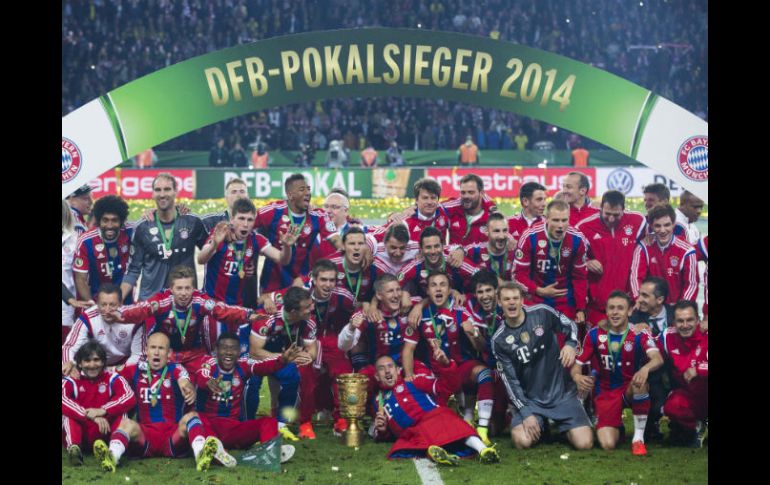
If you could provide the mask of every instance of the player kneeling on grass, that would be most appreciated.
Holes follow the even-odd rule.
[[[62,428],[70,462],[74,466],[83,465],[82,447],[89,448],[96,439],[109,436],[111,430],[115,429],[120,420],[121,415],[134,407],[134,394],[126,381],[116,373],[105,371],[107,356],[105,348],[95,340],[89,340],[78,349],[73,359],[79,372],[79,378],[66,376],[62,378]]]
[[[210,435],[196,412],[187,410],[195,401],[195,391],[187,372],[181,364],[169,363],[170,343],[168,335],[158,332],[148,336],[146,350],[147,361],[125,367],[120,373],[131,385],[136,396],[137,412],[137,421],[123,417],[116,431],[111,434],[109,448],[103,440],[97,440],[94,444],[94,454],[104,471],[114,472],[121,457],[127,450],[130,455],[142,457],[185,457],[191,446],[196,460],[196,468],[200,471],[207,470],[213,458],[228,466],[235,466],[236,460],[225,452],[221,442],[215,437]]]
[[[439,464],[457,465],[460,457],[478,452],[482,463],[492,463],[500,461],[495,447],[486,447],[473,428],[448,408],[437,404],[435,400],[439,386],[449,384],[419,373],[409,382],[404,380],[401,369],[388,354],[378,358],[375,364],[379,393],[374,397],[375,417],[372,433],[375,440],[397,439],[388,454],[388,458],[410,458],[427,456]],[[449,360],[442,350],[433,344],[433,358],[443,366],[434,369],[440,377],[442,369],[453,375],[457,376],[456,363]]]
[[[609,296],[606,303],[607,329],[597,327],[590,330],[585,337],[582,350],[571,370],[572,378],[581,392],[589,393],[595,386],[595,375],[599,381],[594,398],[594,406],[598,419],[596,426],[598,440],[603,449],[610,450],[615,448],[620,438],[620,429],[622,425],[622,410],[624,406],[632,408],[634,421],[634,436],[632,442],[632,454],[637,455],[647,455],[644,433],[650,406],[648,375],[663,365],[663,359],[651,334],[645,331],[637,332],[628,320],[633,310],[633,300],[623,291],[614,291]],[[594,371],[592,376],[582,375],[581,367],[590,364]]]
[[[238,335],[228,332],[220,334],[216,344],[217,356],[204,362],[194,377],[198,390],[197,409],[200,413],[201,420],[211,432],[218,437],[226,448],[246,448],[257,442],[266,442],[278,435],[278,423],[274,417],[263,417],[255,419],[240,420],[246,382],[254,375],[270,375],[280,370],[286,364],[293,362],[300,356],[301,350],[294,344],[281,354],[259,361],[240,357],[240,344]],[[281,448],[282,463],[294,455],[294,446],[284,444]]]

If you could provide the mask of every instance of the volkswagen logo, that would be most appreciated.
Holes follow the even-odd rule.
[[[610,173],[607,179],[607,187],[612,190],[616,190],[626,195],[631,192],[634,184],[634,179],[630,172],[622,168],[618,168]]]

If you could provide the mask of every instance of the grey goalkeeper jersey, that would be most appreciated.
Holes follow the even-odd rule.
[[[525,320],[520,326],[513,328],[503,323],[492,337],[492,349],[497,362],[497,370],[515,407],[524,418],[533,413],[531,405],[544,408],[550,408],[570,395],[575,395],[576,391],[575,385],[562,365],[559,356],[560,350],[557,338],[558,332],[566,336],[566,345],[577,346],[577,328],[574,322],[561,313],[546,305],[540,304],[521,308],[525,315]]]

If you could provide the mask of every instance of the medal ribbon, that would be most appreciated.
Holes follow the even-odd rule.
[[[357,298],[360,290],[361,282],[363,278],[363,268],[359,273],[354,294],[354,302],[358,302]],[[353,292],[353,286],[350,279],[349,273],[346,267],[346,263],[344,257],[342,263],[349,289]]]
[[[156,209],[155,214],[155,222],[162,239],[166,251],[171,251],[171,243],[172,243],[176,220],[177,217],[175,216],[171,226],[171,235],[168,239],[164,230],[161,223],[158,215],[158,211]],[[177,210],[177,216],[178,214],[178,208]]]
[[[157,381],[157,385],[155,390],[153,390],[152,381],[152,374],[148,362],[147,373],[147,378],[153,408],[157,402],[158,397],[160,393],[160,388],[165,378],[168,369],[168,365],[164,366],[164,367],[159,380]]]
[[[563,237],[559,243],[558,248],[556,248],[556,256],[554,257],[552,253],[554,245],[546,229],[545,233],[549,244],[549,256],[556,259],[556,267],[558,272],[561,273],[560,263],[561,255],[561,251],[562,245],[564,241]]]
[[[236,250],[236,243],[232,243],[232,249],[238,266],[237,266],[239,277],[243,278],[242,273],[243,275],[243,269],[245,258],[245,251],[248,239],[243,243],[243,247],[241,251]]]
[[[285,309],[282,309],[282,318],[284,322],[284,328],[285,330],[290,343],[290,346],[294,344],[294,340],[292,338],[290,331],[290,325],[288,320],[285,314]]]
[[[177,311],[175,308],[174,313],[175,323],[178,330],[180,331],[182,343],[184,344],[185,337],[189,324],[191,317],[191,313],[192,307],[189,307],[186,313],[186,316],[184,320],[184,324],[183,328],[180,324],[180,320],[177,316]]]
[[[305,224],[307,217],[307,210],[305,213],[302,219],[299,224],[295,226],[293,216],[291,216],[291,212],[289,210],[290,214],[290,217],[292,222],[290,226],[289,230],[291,230],[295,227],[303,228]],[[301,236],[301,231],[300,234]]]

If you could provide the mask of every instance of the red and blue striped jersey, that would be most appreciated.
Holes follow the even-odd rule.
[[[147,300],[134,305],[121,307],[119,311],[123,321],[136,323],[145,322],[146,336],[159,331],[169,336],[171,349],[176,352],[198,349],[205,349],[203,332],[201,330],[205,316],[227,324],[235,331],[239,325],[247,322],[252,310],[241,307],[229,305],[215,300],[199,290],[194,290],[190,306],[191,311],[189,322],[184,329],[188,309],[179,309],[174,305],[171,290],[167,289],[152,296]]]
[[[299,347],[311,345],[316,339],[316,323],[313,318],[292,324],[288,330],[282,316],[282,306],[279,306],[277,313],[265,318],[260,318],[253,323],[251,329],[251,335],[259,339],[266,340],[265,349],[270,352],[278,353],[283,351],[290,346],[292,342],[296,342]]]
[[[408,316],[401,315],[398,311],[393,314],[389,314],[380,308],[384,318],[378,322],[373,322],[366,319],[362,331],[362,336],[366,342],[367,351],[369,363],[373,365],[378,357],[384,355],[390,355],[399,366],[401,365],[401,353],[403,348],[405,331],[408,327]],[[360,310],[358,313],[364,314]]]
[[[475,296],[470,295],[466,295],[466,301],[463,310],[465,314],[463,318],[470,320],[484,338],[486,344],[485,349],[481,354],[481,360],[491,368],[496,368],[496,360],[492,351],[492,337],[499,327],[504,324],[502,313],[502,308],[498,305],[495,306],[495,310],[488,313],[482,308]]]
[[[299,237],[292,249],[292,255],[289,263],[283,267],[269,259],[265,260],[260,279],[260,287],[262,292],[268,292],[289,286],[296,277],[310,274],[310,255],[319,234],[323,240],[335,232],[336,228],[324,211],[318,210],[309,211],[304,215],[298,217],[291,215],[286,200],[270,203],[260,208],[257,214],[255,225],[255,229],[268,239],[273,246],[281,250],[280,238],[288,229],[291,224],[299,224],[304,220],[303,228]]]
[[[624,342],[621,343],[622,334],[615,334],[599,327],[592,328],[586,335],[583,342],[582,351],[576,359],[580,365],[590,364],[592,369],[598,372],[598,377],[596,383],[596,393],[620,388],[625,389],[631,381],[635,373],[648,362],[648,353],[659,351],[654,339],[650,333],[645,331],[638,333],[630,326]],[[621,357],[617,363],[613,354],[613,348],[618,349],[614,352]]]
[[[418,345],[421,336],[426,342],[438,338],[441,343],[441,348],[449,359],[459,363],[476,358],[476,353],[462,327],[464,316],[463,308],[455,305],[450,301],[449,308],[437,308],[432,302],[423,309],[422,318],[418,327],[419,334],[405,332],[404,341]],[[431,369],[441,365],[433,359],[432,352],[428,351],[429,361],[425,362]],[[427,349],[431,349],[428,344]]]
[[[264,249],[271,246],[269,241],[263,236],[254,230],[244,241],[234,241],[230,243],[223,241],[219,244],[215,252],[206,265],[206,271],[204,287],[205,292],[210,296],[231,305],[243,305],[242,291],[244,279],[239,275],[239,271],[244,269],[250,265],[255,264],[259,256]],[[209,236],[207,243],[213,239],[213,232]]]
[[[321,301],[316,298],[313,288],[313,281],[308,277],[302,277],[303,287],[311,292],[311,296],[314,303],[314,318],[316,322],[318,332],[323,336],[329,334],[338,335],[341,330],[350,320],[351,316],[355,310],[353,295],[345,288],[338,286],[332,289],[329,300]],[[283,298],[290,287],[272,293],[272,300],[276,305],[283,306]]]
[[[196,410],[207,416],[216,416],[244,420],[241,411],[243,394],[247,380],[254,375],[265,376],[273,374],[282,368],[284,364],[280,356],[258,361],[247,358],[242,358],[238,360],[234,368],[229,372],[223,371],[217,362],[216,358],[212,357],[202,364],[200,369],[193,376],[197,389]],[[211,379],[218,379],[222,377],[220,383],[221,392],[213,393],[208,389],[207,382]]]
[[[428,413],[439,407],[434,398],[436,391],[436,377],[418,374],[412,382],[405,382],[400,375],[393,389],[387,390],[381,390],[373,396],[375,412],[380,409],[380,398],[387,416],[389,430],[398,438],[404,431],[417,423]]]
[[[423,257],[419,257],[406,265],[398,275],[397,278],[403,289],[410,281],[412,288],[411,295],[418,295],[424,298],[427,297],[427,278],[429,273],[429,269],[426,264]],[[445,272],[449,275],[451,287],[461,293],[465,292],[465,285],[469,282],[471,277],[479,269],[467,256],[459,268],[452,267],[447,263],[445,266]],[[445,262],[449,254],[449,249],[445,246],[444,251]]]
[[[515,251],[506,249],[504,253],[500,255],[496,255],[490,252],[487,242],[482,244],[474,244],[465,246],[464,248],[467,258],[474,264],[482,269],[487,269],[495,274],[504,281],[514,281],[514,267],[515,269],[514,257]]]
[[[119,232],[117,239],[111,242],[104,240],[98,228],[84,233],[78,239],[75,259],[73,265],[73,272],[88,273],[88,281],[90,290],[94,298],[101,284],[107,282],[120,285],[127,270],[129,257],[133,252],[131,242],[133,229],[122,227]],[[127,304],[132,302],[132,295],[128,294],[126,299]]]
[[[131,386],[136,397],[137,413],[137,422],[142,423],[177,423],[185,413],[187,406],[178,383],[180,379],[190,380],[188,373],[181,364],[169,362],[166,366],[167,370],[163,382],[159,382],[164,369],[150,372],[151,378],[148,382],[148,372],[149,364],[143,361],[136,364],[128,365],[118,372]],[[153,405],[152,396],[156,396],[156,400]]]
[[[522,234],[515,253],[515,279],[527,288],[529,294],[527,304],[543,303],[553,308],[564,306],[575,309],[585,309],[587,296],[587,244],[583,235],[570,226],[566,232],[560,244],[549,241],[545,224],[536,224]],[[544,298],[536,294],[537,287],[545,287],[557,282],[557,289],[568,289],[565,296],[554,298]]]
[[[367,268],[359,270],[358,272],[348,272],[347,276],[343,265],[344,255],[341,251],[334,257],[329,259],[337,268],[337,287],[346,289],[354,298],[356,303],[367,301],[371,301],[374,296],[374,282],[379,276],[388,272],[386,267],[376,260]],[[361,279],[360,288],[358,285],[358,280],[359,276]],[[358,293],[356,296],[355,290],[358,286]]]

